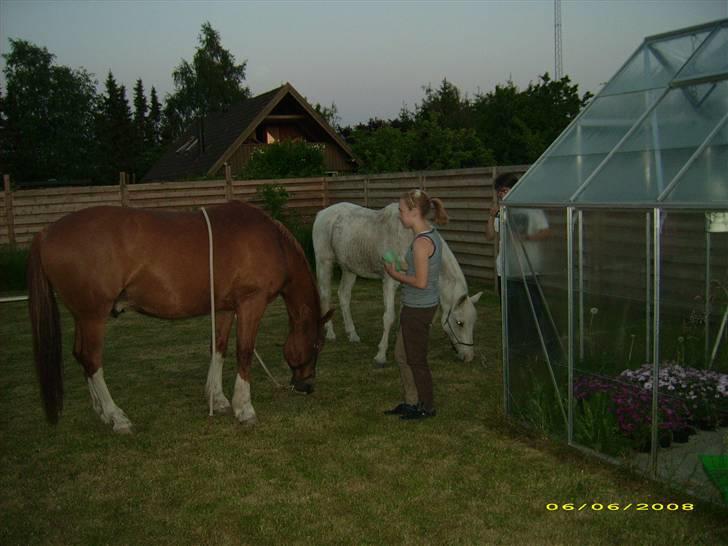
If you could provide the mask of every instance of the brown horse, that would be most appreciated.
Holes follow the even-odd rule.
[[[209,256],[208,231],[202,212],[159,212],[117,207],[93,207],[67,215],[38,233],[32,242],[27,273],[35,360],[46,417],[56,424],[63,406],[62,359],[59,314],[53,291],[69,309],[75,321],[74,356],[84,369],[95,411],[118,432],[130,432],[131,423],[111,397],[103,377],[102,354],[105,325],[108,317],[128,308],[151,316],[172,319],[210,314]],[[251,205],[236,201],[207,208],[213,235],[216,338],[206,385],[206,393],[216,412],[228,411],[230,405],[222,390],[222,363],[234,317],[237,316],[237,351],[238,371],[231,405],[236,418],[245,425],[257,422],[250,396],[251,357],[261,318],[268,304],[280,294],[289,314],[289,334],[284,346],[284,356],[292,371],[291,385],[300,392],[312,392],[317,359],[324,342],[323,325],[331,315],[321,316],[318,290],[302,249],[287,229]]]

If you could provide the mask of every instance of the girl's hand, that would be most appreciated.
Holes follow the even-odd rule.
[[[391,277],[395,279],[397,279],[397,273],[393,263],[385,262],[384,265],[384,269],[387,274]]]

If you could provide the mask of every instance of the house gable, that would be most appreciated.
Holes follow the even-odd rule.
[[[255,148],[281,140],[302,140],[324,144],[327,168],[334,170],[350,170],[356,160],[348,145],[289,83],[278,88],[234,105],[224,112],[211,113],[201,121],[193,123],[167,150],[145,175],[143,180],[169,180],[208,176],[213,176],[222,172],[225,164],[230,164],[234,172],[240,170],[246,163]]]

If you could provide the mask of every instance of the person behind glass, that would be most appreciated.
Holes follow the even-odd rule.
[[[538,242],[548,238],[551,234],[548,222],[542,210],[536,209],[514,209],[510,216],[514,233],[518,236],[517,251],[521,260],[511,259],[510,276],[519,277],[520,263],[527,269],[529,261],[534,271],[527,271],[526,277],[538,274],[542,266],[541,247]],[[514,173],[504,173],[497,177],[494,184],[496,193],[496,199],[490,209],[485,231],[486,239],[492,241],[500,231],[500,204],[519,179]],[[502,292],[502,277],[504,273],[504,262],[500,247],[496,260],[496,267],[498,279],[498,293],[500,298]],[[528,255],[528,262],[523,255],[523,249]]]
[[[525,343],[540,344],[539,329],[550,352],[556,338],[553,329],[546,320],[544,303],[536,280],[544,269],[543,242],[552,235],[545,213],[539,209],[510,207],[509,212],[509,230],[513,236],[507,241],[511,247],[506,268],[503,252],[500,248],[496,260],[496,266],[498,278],[498,295],[502,298],[502,277],[507,274],[508,282],[509,310],[508,314],[509,331],[520,331],[519,338]],[[494,184],[497,196],[496,201],[491,208],[486,227],[486,239],[493,240],[500,231],[500,204],[519,179],[514,173],[505,173],[497,177]]]
[[[399,415],[406,420],[428,418],[436,415],[432,378],[427,359],[430,327],[439,304],[438,282],[442,258],[442,238],[426,219],[430,211],[434,209],[434,222],[440,225],[447,223],[448,218],[444,205],[440,199],[429,197],[426,192],[418,189],[403,194],[399,200],[399,217],[403,226],[412,230],[415,236],[405,256],[407,272],[397,272],[393,263],[385,263],[384,267],[387,274],[402,284],[400,323],[395,350],[395,357],[399,365],[405,401],[384,414]]]

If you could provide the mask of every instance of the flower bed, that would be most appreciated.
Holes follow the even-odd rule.
[[[689,424],[708,430],[713,429],[722,424],[728,424],[728,374],[724,374],[711,370],[701,370],[689,367],[684,367],[674,363],[666,363],[660,367],[658,374],[658,389],[661,399],[672,398],[680,401],[687,407]],[[651,392],[653,386],[652,373],[652,366],[648,363],[636,370],[625,370],[618,376],[618,380],[637,386],[643,390]]]
[[[582,406],[599,395],[609,397],[608,411],[615,416],[619,433],[632,441],[634,447],[643,450],[648,450],[650,445],[652,418],[652,392],[643,385],[619,379],[615,380],[597,376],[588,376],[584,375],[577,378],[574,384],[574,397]],[[658,420],[659,436],[662,447],[667,447],[674,435],[682,439],[683,435],[687,431],[689,415],[688,408],[682,400],[667,396],[659,396],[658,401]]]

